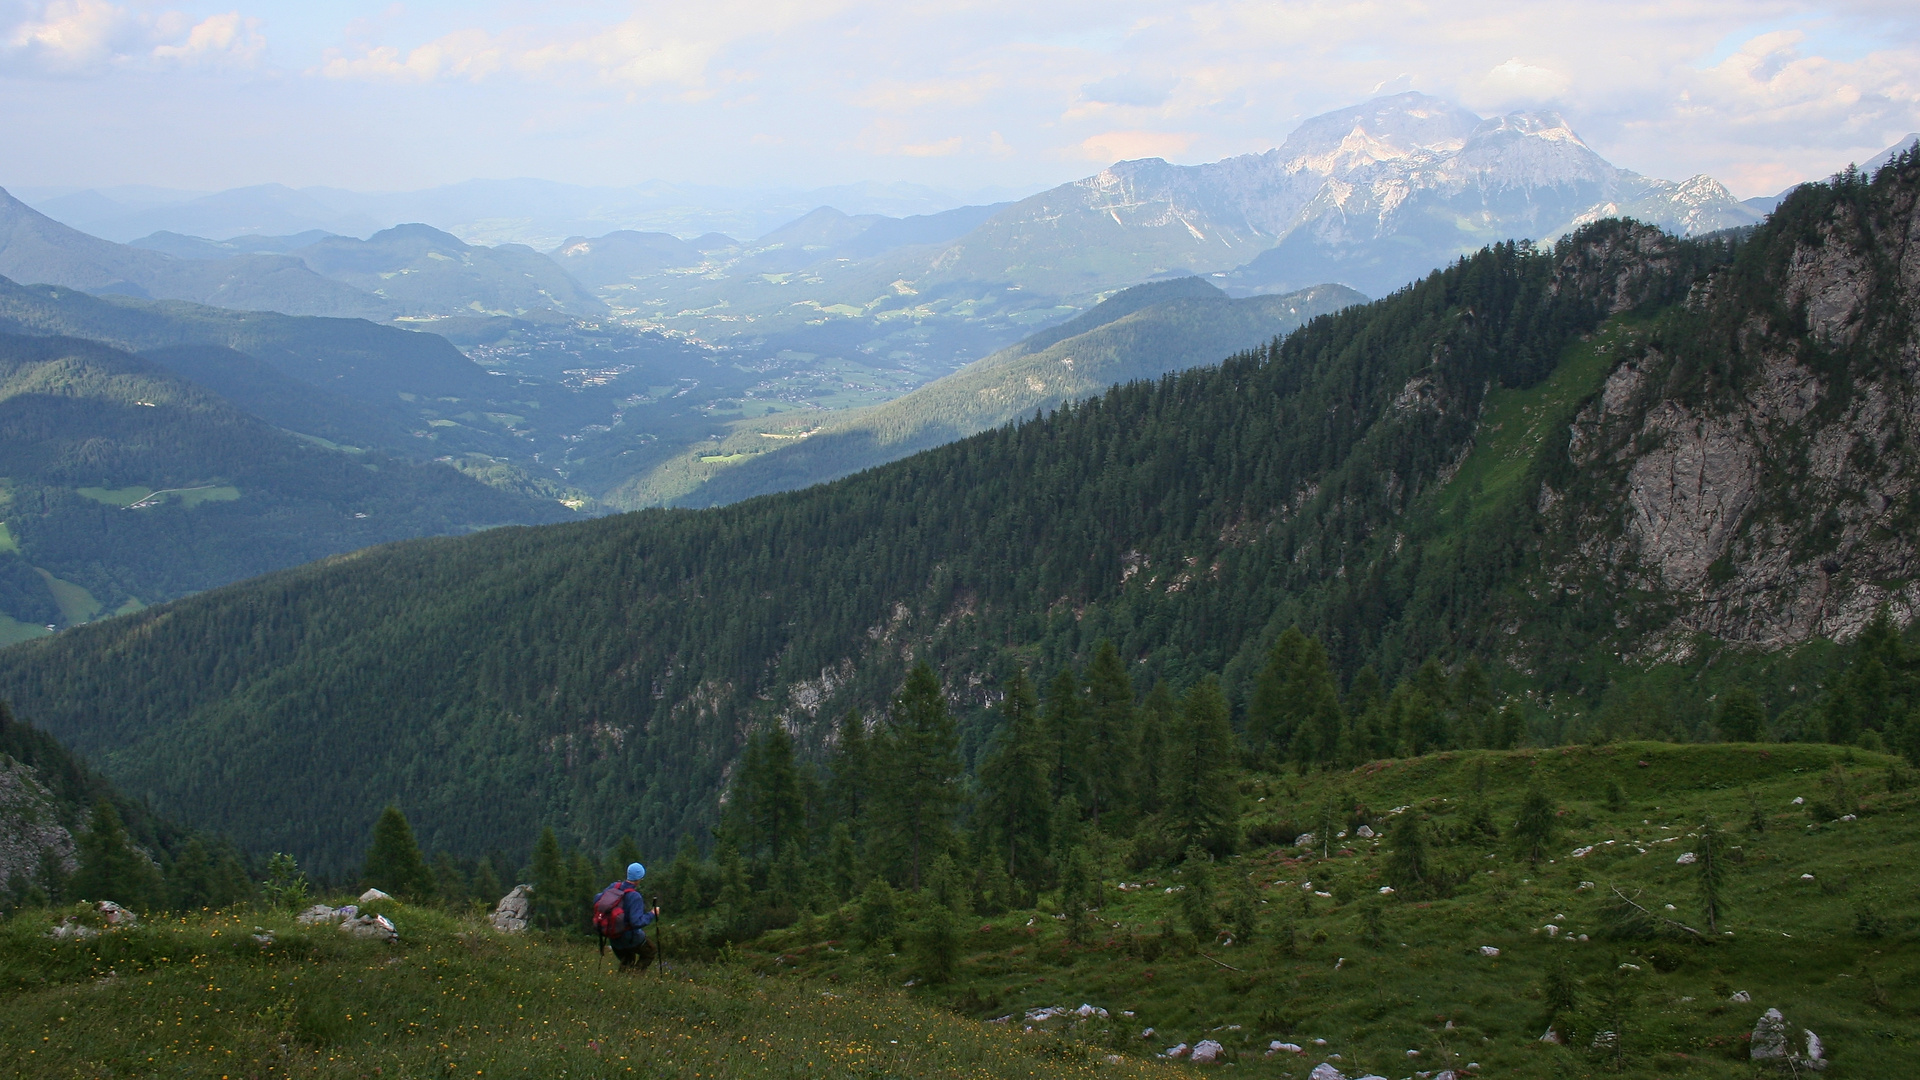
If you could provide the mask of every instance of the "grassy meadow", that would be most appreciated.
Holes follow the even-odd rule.
[[[479,918],[386,902],[372,906],[399,925],[400,945],[354,940],[329,927],[299,928],[285,912],[206,912],[76,941],[52,941],[47,931],[65,912],[24,912],[0,927],[0,1073],[24,1076],[601,1077],[1055,1077],[1205,1070],[1157,1058],[1176,1044],[1218,1040],[1235,1075],[1301,1077],[1323,1060],[1350,1076],[1429,1076],[1444,1068],[1489,1077],[1776,1075],[1748,1061],[1746,1036],[1768,1006],[1821,1036],[1835,1077],[1906,1076],[1920,1026],[1920,902],[1913,869],[1920,854],[1920,792],[1889,756],[1819,745],[1630,743],[1377,761],[1354,771],[1245,776],[1245,852],[1210,867],[1129,870],[1119,849],[1104,852],[1103,903],[1074,944],[1055,904],[962,922],[959,962],[945,981],[926,980],[909,918],[892,937],[860,942],[858,903],[819,914],[704,961],[684,957],[692,928],[665,921],[666,970],[626,976],[578,936],[496,934]],[[1698,867],[1680,862],[1709,814],[1726,830],[1726,912],[1715,934],[1703,930]],[[1407,814],[1423,820],[1430,886],[1383,894],[1395,841],[1357,835],[1356,816],[1387,837]],[[1552,798],[1556,827],[1549,852],[1535,863],[1518,851],[1510,829],[1529,785]],[[1609,905],[1616,889],[1659,917],[1701,932],[1620,933]],[[1212,888],[1211,925],[1197,933],[1185,891]],[[1569,1044],[1542,1043],[1555,978],[1568,1000],[1553,1023]],[[1086,1003],[1108,1014],[1028,1020],[1028,1010]],[[1274,1040],[1300,1045],[1306,1053],[1265,1053]]]

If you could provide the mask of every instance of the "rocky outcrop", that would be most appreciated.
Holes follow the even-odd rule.
[[[1693,287],[1686,318],[1645,336],[1623,334],[1611,373],[1572,424],[1567,451],[1587,487],[1577,495],[1544,485],[1534,501],[1551,534],[1569,538],[1551,573],[1561,585],[1596,576],[1651,599],[1636,612],[1664,611],[1664,623],[1626,647],[1650,654],[1683,649],[1694,634],[1767,649],[1853,635],[1883,606],[1904,626],[1920,609],[1920,554],[1911,517],[1920,452],[1920,229],[1909,193],[1883,201],[1834,201],[1824,218],[1804,226],[1767,280],[1736,280],[1725,270]],[[1614,279],[1630,292],[1631,274]]]
[[[516,933],[526,930],[530,917],[532,886],[527,884],[519,884],[500,900],[490,919],[494,928],[501,933]]]
[[[41,783],[34,768],[0,754],[0,892],[12,891],[40,881],[50,867],[66,875],[77,870],[74,837],[60,821],[59,809],[51,792]]]

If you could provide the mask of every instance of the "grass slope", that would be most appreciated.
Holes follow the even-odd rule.
[[[1372,1071],[1389,1077],[1478,1063],[1482,1075],[1508,1077],[1602,1074],[1749,1077],[1745,1036],[1769,1006],[1825,1039],[1838,1077],[1901,1076],[1920,1031],[1920,914],[1911,871],[1920,852],[1920,791],[1888,792],[1889,758],[1830,746],[1631,743],[1374,762],[1351,772],[1246,777],[1247,829],[1267,845],[1217,865],[1215,887],[1224,908],[1238,877],[1257,883],[1257,932],[1234,945],[1188,933],[1177,889],[1192,882],[1184,870],[1126,870],[1110,852],[1092,943],[1070,945],[1054,903],[966,923],[965,955],[951,984],[912,991],[983,1019],[1049,1006],[1097,1005],[1112,1012],[1108,1020],[1051,1020],[1039,1025],[1093,1045],[1146,1056],[1211,1037],[1255,1075],[1300,1077],[1331,1053],[1349,1077]],[[1700,928],[1696,868],[1676,863],[1706,813],[1720,819],[1734,845],[1730,913],[1716,939],[1609,939],[1604,904],[1616,886],[1660,914]],[[1399,811],[1426,817],[1432,857],[1459,881],[1446,896],[1382,895],[1391,843],[1351,835],[1301,849],[1291,839],[1318,828],[1322,806],[1357,807],[1384,834]],[[764,937],[750,955],[760,970],[817,979],[904,981],[914,974],[909,960],[840,943],[844,926],[830,916]],[[1562,824],[1550,858],[1530,865],[1506,837],[1530,781],[1551,794]],[[1540,987],[1552,962],[1567,961],[1583,984],[1570,1048],[1540,1042],[1548,1022]],[[1833,800],[1824,780],[1837,762],[1860,803],[1857,821],[1817,823],[1806,806]],[[1626,1059],[1618,1062],[1588,1049],[1595,1031],[1624,1030]],[[1617,977],[1633,1004],[1610,1017],[1602,999]],[[1504,835],[1496,840],[1469,825],[1478,803]],[[1263,1053],[1274,1039],[1300,1044],[1316,1056]],[[1382,938],[1368,943],[1368,909],[1376,910]],[[1620,785],[1622,801],[1608,808],[1608,784]],[[1748,827],[1757,802],[1767,829]]]
[[[895,992],[821,989],[798,981],[761,979],[739,966],[678,965],[643,976],[624,975],[581,942],[497,936],[476,917],[460,919],[396,904],[376,905],[398,925],[402,941],[395,946],[349,938],[330,928],[299,928],[287,915],[204,914],[76,942],[51,941],[47,914],[16,919],[0,931],[0,1043],[15,1075],[267,1077],[482,1076],[686,1077],[1056,1077],[1145,1074],[1138,1064],[1115,1070],[1076,1045],[983,1027]],[[252,937],[257,925],[277,932],[267,947]]]

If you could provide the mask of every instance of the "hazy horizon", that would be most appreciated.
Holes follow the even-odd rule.
[[[0,0],[0,184],[35,191],[141,185],[209,192],[268,183],[369,192],[415,191],[478,177],[533,177],[582,186],[625,187],[648,180],[749,189],[803,190],[865,181],[917,183],[945,191],[1034,190],[1082,176],[1116,159],[1156,156],[1187,164],[1269,149],[1308,116],[1404,88],[1434,93],[1487,115],[1522,109],[1558,110],[1600,154],[1622,167],[1671,180],[1706,172],[1743,196],[1764,195],[1870,155],[1920,125],[1920,17],[1896,2],[1595,4],[1510,10],[1487,5],[1240,3],[920,6],[870,3],[723,2],[696,10],[663,3],[337,3],[149,3],[144,0]]]

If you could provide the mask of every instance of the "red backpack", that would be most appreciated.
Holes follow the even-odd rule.
[[[593,904],[593,924],[597,932],[604,938],[619,938],[630,930],[624,900],[626,894],[636,891],[631,882],[619,881],[610,885],[599,894]]]

